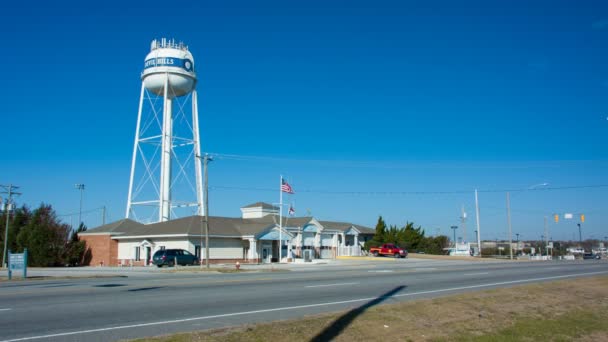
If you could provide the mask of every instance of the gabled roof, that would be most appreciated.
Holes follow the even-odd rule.
[[[108,233],[121,238],[160,235],[182,235],[199,236],[204,234],[203,217],[196,215],[168,221],[145,225],[129,219],[125,219],[89,230],[80,234]],[[255,236],[274,227],[278,227],[279,219],[276,215],[268,215],[261,218],[253,218],[249,219],[209,216],[209,235],[214,236],[239,237],[244,236]],[[323,229],[345,231],[354,226],[363,234],[372,234],[376,231],[372,229],[343,222],[317,221],[312,217],[282,217],[283,228],[303,227],[310,222],[322,224]]]
[[[141,223],[137,222],[130,219],[123,219],[118,221],[104,225],[79,233],[79,235],[95,234],[102,233],[108,233],[112,234],[119,233],[123,233],[123,232],[136,230],[140,227],[145,226]]]
[[[343,222],[321,221],[318,222],[326,229],[330,229],[337,230],[344,232],[345,232],[351,228],[351,227],[355,227],[360,233],[365,234],[374,234],[376,230],[363,226],[359,225],[355,225],[351,223]]]
[[[259,208],[273,210],[279,210],[279,208],[270,204],[263,202],[258,202],[240,208],[243,208],[241,209],[248,208]]]

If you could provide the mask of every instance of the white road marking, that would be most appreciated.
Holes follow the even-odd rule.
[[[352,282],[350,283],[344,283],[330,284],[320,285],[316,285],[304,286],[307,288],[326,287],[337,286],[349,285],[351,285],[360,284],[357,282]]]
[[[462,274],[465,276],[482,275],[486,275],[490,273],[488,272],[480,272],[476,273],[470,273]]]
[[[8,311],[13,309],[10,308],[4,308],[0,309],[0,311]]]
[[[390,273],[394,271],[392,270],[371,270],[367,272],[374,273]]]
[[[161,321],[128,325],[68,332],[44,335],[33,336],[0,341],[1,342],[14,342],[68,336],[99,332],[118,330],[161,325],[181,323],[195,321],[255,314],[280,311],[295,310],[307,308],[319,307],[343,304],[348,304],[376,300],[379,298],[377,297],[371,297],[340,301],[320,303],[304,305],[257,310],[230,313],[173,320]],[[517,284],[547,280],[552,280],[569,278],[581,276],[588,276],[608,273],[607,271],[592,272],[558,276],[524,279],[518,280],[465,286],[435,290],[423,291],[393,295],[389,297],[407,297],[427,294],[447,292],[460,290],[475,289],[503,285]]]

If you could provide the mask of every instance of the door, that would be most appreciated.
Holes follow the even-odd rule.
[[[271,247],[267,247],[265,245],[262,249],[262,262],[265,263],[271,263],[272,254],[271,251]]]
[[[151,247],[149,246],[147,246],[145,256],[146,254],[145,264],[146,266],[150,265],[151,259]]]

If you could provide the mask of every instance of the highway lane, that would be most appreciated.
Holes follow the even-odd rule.
[[[46,340],[103,341],[221,327],[241,324],[300,317],[304,315],[353,308],[391,292],[393,296],[384,302],[417,299],[526,283],[608,274],[608,264],[605,260],[593,261],[527,263],[470,263],[420,262],[405,260],[399,262],[385,263],[380,262],[350,267],[327,267],[309,271],[226,274],[153,274],[148,277],[61,280],[14,283],[0,286],[0,340]]]

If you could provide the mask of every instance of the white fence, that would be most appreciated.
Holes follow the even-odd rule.
[[[339,246],[337,250],[338,251],[337,255],[340,256],[362,256],[362,251],[360,246]]]

